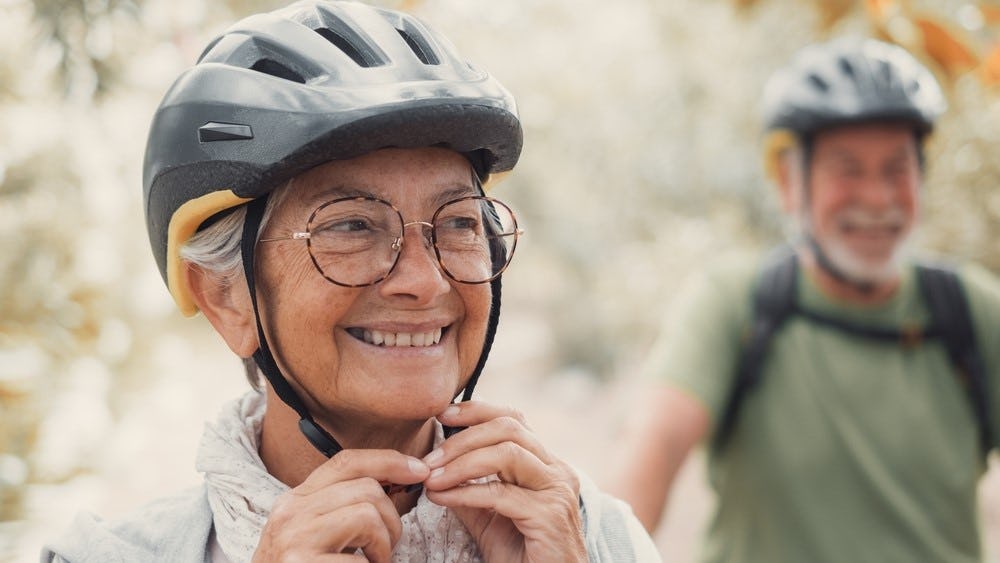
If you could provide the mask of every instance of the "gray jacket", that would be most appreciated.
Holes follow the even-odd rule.
[[[40,555],[43,563],[67,561],[73,563],[134,563],[157,562],[186,563],[212,563],[209,541],[213,530],[213,517],[203,485],[151,503],[124,519],[112,522],[102,521],[89,513],[78,516],[68,532],[45,547]],[[660,558],[653,543],[625,503],[599,491],[591,481],[581,476],[581,511],[583,518],[586,544],[591,562],[621,563],[658,562]]]

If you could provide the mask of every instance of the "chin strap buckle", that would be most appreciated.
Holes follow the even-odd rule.
[[[311,420],[304,418],[300,420],[298,425],[301,432],[315,448],[328,458],[338,453],[342,448],[326,432]]]

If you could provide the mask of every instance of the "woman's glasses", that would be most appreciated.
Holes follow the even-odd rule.
[[[375,284],[388,277],[398,262],[406,228],[411,226],[420,229],[420,237],[432,247],[442,271],[454,281],[469,284],[486,283],[498,277],[510,263],[518,238],[522,233],[510,208],[499,200],[483,196],[462,197],[445,203],[435,211],[430,222],[418,221],[404,223],[401,213],[391,204],[379,198],[365,196],[338,198],[320,205],[311,215],[303,232],[295,232],[288,236],[268,238],[258,241],[305,240],[313,263],[322,276],[334,284],[347,287],[361,287]]]

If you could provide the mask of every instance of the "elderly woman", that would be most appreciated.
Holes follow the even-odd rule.
[[[358,3],[312,1],[242,20],[211,43],[194,66],[176,81],[155,115],[147,147],[144,180],[148,230],[157,262],[179,307],[188,315],[200,310],[236,355],[244,358],[254,390],[232,404],[207,429],[196,460],[205,486],[154,503],[124,521],[108,524],[86,516],[42,554],[45,560],[96,561],[614,561],[659,560],[651,543],[625,504],[604,495],[540,443],[516,410],[469,400],[492,343],[500,308],[500,276],[510,262],[520,231],[508,206],[484,194],[490,178],[514,168],[521,149],[521,130],[512,97],[497,81],[460,58],[448,42],[411,16]]]

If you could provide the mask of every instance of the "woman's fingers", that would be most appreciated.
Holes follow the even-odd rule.
[[[513,418],[525,426],[527,425],[524,415],[513,407],[497,405],[480,401],[472,400],[450,405],[437,418],[444,424],[454,426],[471,426],[483,423],[497,418],[506,417]]]
[[[471,480],[496,474],[502,482],[514,483],[521,487],[536,490],[546,488],[549,483],[558,478],[545,463],[514,441],[505,441],[500,443],[474,449],[450,460],[435,468],[425,482],[425,487],[429,490],[442,490],[457,486]]]
[[[437,418],[444,424],[455,426],[459,425],[469,427],[447,439],[441,447],[424,457],[424,461],[433,469],[464,453],[495,444],[506,442],[513,442],[544,463],[549,463],[554,460],[525,422],[522,414],[514,409],[471,401],[451,406]]]
[[[579,508],[577,497],[569,483],[555,483],[543,492],[526,489],[514,484],[494,480],[483,483],[475,483],[438,491],[428,489],[427,496],[432,502],[445,506],[485,509],[500,514],[519,523],[537,523],[539,527],[546,527],[577,513]]]
[[[453,509],[473,536],[487,560],[586,561],[579,502],[579,479],[570,467],[548,452],[527,425],[519,412],[511,408],[471,401],[451,406],[437,418],[445,425],[467,427],[463,431],[451,436],[423,459],[432,470],[424,485],[428,499],[437,504]]]
[[[369,561],[390,562],[394,542],[385,523],[384,515],[371,503],[359,503],[338,507],[321,515],[287,508],[294,513],[287,520],[280,512],[272,517],[264,529],[254,561],[274,561],[313,560],[323,555],[336,554],[352,555],[360,549]]]
[[[311,473],[307,479],[295,489],[296,493],[307,495],[335,483],[363,477],[370,477],[381,482],[407,485],[422,482],[428,475],[431,469],[422,460],[406,455],[394,450],[377,450],[347,449],[336,454]]]
[[[299,494],[296,489],[291,490],[286,497],[282,497],[275,505],[274,511],[286,510],[286,506],[292,509],[299,516],[306,519],[319,519],[339,507],[363,505],[370,505],[376,510],[380,517],[378,524],[386,529],[393,544],[397,542],[402,532],[401,524],[395,507],[391,500],[384,492],[381,483],[372,478],[361,478],[341,482],[317,493],[306,495]]]
[[[254,561],[316,560],[321,557],[336,556],[349,561],[360,549],[367,561],[390,562],[393,547],[402,533],[402,525],[396,508],[382,487],[387,483],[408,484],[423,482],[430,469],[420,460],[392,450],[344,450],[320,466],[302,483],[277,499],[263,530]]]
[[[443,501],[461,498],[463,506],[493,509],[512,517],[525,507],[536,503],[541,498],[526,498],[522,493],[529,491],[548,491],[576,502],[579,492],[579,482],[575,472],[564,463],[550,455],[535,435],[525,424],[523,415],[514,409],[475,401],[450,406],[439,418],[444,424],[468,426],[465,430],[449,438],[423,459],[432,470],[424,485],[430,494],[447,491],[447,495],[436,495],[432,497]],[[499,480],[472,485],[472,481],[494,476]]]
[[[497,475],[502,481],[537,490],[545,489],[550,483],[568,480],[575,486],[575,473],[562,471],[559,461],[551,455],[525,423],[523,415],[511,408],[472,401],[450,406],[439,418],[444,424],[468,426],[465,430],[452,436],[423,459],[432,470],[424,486],[432,490],[442,490],[482,477]]]
[[[575,473],[562,462],[556,462],[545,471],[549,477],[541,488],[529,488],[520,483],[495,480],[467,483],[438,490],[430,479],[425,486],[428,499],[433,503],[453,509],[473,535],[488,560],[586,561],[586,550],[583,544],[582,525],[579,502],[579,485]]]

